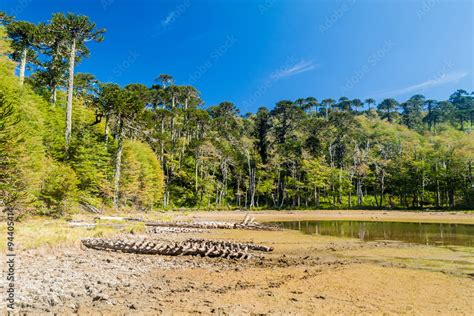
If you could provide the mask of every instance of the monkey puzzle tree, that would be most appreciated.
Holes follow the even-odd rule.
[[[395,99],[391,98],[389,99],[384,99],[378,106],[378,110],[382,113],[381,118],[386,118],[389,122],[393,122],[394,121],[395,113],[399,105],[397,101]]]
[[[358,111],[359,108],[362,108],[363,104],[363,102],[359,99],[353,99],[351,102],[352,105],[355,109],[355,111]]]
[[[119,209],[121,168],[123,149],[123,141],[127,130],[131,129],[145,107],[148,101],[148,90],[146,86],[139,84],[132,84],[128,85],[123,89],[116,84],[108,83],[100,85],[100,90],[98,94],[98,100],[104,108],[108,109],[115,119],[117,124],[116,129],[115,136],[117,143],[117,148],[115,160],[114,183],[114,208]]]
[[[96,29],[96,24],[90,21],[89,17],[70,13],[66,15],[61,13],[57,13],[52,16],[50,27],[51,32],[59,34],[67,40],[69,56],[69,69],[68,88],[66,112],[66,130],[65,135],[67,152],[70,142],[72,127],[72,104],[74,84],[74,76],[75,62],[78,57],[86,57],[90,52],[84,43],[91,41],[101,42],[103,38],[104,29]]]
[[[435,119],[434,111],[433,111],[436,106],[438,102],[435,100],[429,99],[431,100],[426,100],[424,103],[428,112],[424,119],[428,124],[428,127],[431,132],[433,124],[433,123]]]
[[[421,95],[415,95],[405,102],[401,104],[402,112],[402,122],[411,129],[418,130],[422,130],[422,121],[423,119],[422,114],[423,106],[425,101],[425,97]]]
[[[160,74],[158,78],[155,79],[156,82],[161,82],[164,89],[165,87],[166,89],[166,85],[169,84],[173,84],[174,81],[172,76],[168,74]]]
[[[11,39],[11,43],[13,50],[12,59],[20,63],[19,75],[21,84],[25,83],[24,82],[26,65],[28,61],[35,61],[37,56],[35,49],[38,36],[38,30],[37,26],[32,23],[24,21],[13,21],[7,25],[7,31],[8,35]]]
[[[330,108],[337,102],[333,99],[329,98],[330,99],[326,99],[322,100],[322,103],[321,103],[325,110],[325,116],[326,120],[328,120],[329,108]]]
[[[368,109],[370,112],[371,108],[371,105],[375,104],[376,101],[374,99],[370,98],[366,99],[364,102],[368,105]]]

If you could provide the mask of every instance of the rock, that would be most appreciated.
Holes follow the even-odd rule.
[[[109,297],[107,295],[103,294],[98,294],[94,296],[92,300],[95,301],[108,301],[109,299]]]

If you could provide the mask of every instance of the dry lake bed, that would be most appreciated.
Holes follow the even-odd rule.
[[[128,230],[72,228],[59,221],[57,234],[65,237],[52,243],[39,230],[28,238],[44,238],[45,244],[32,244],[21,237],[23,231],[26,237],[30,229],[27,223],[17,224],[16,233],[19,241],[16,268],[16,311],[36,313],[123,314],[278,314],[308,315],[321,314],[474,314],[474,252],[473,241],[474,213],[464,212],[326,211],[308,211],[278,212],[252,212],[257,222],[273,222],[287,229],[272,231],[225,229],[212,229],[195,232],[164,232],[151,235],[139,230]],[[176,257],[101,251],[84,248],[79,241],[84,236],[106,236],[110,238],[117,235],[129,238],[151,238],[163,241],[178,241],[193,237],[256,243],[273,247],[274,251],[245,260],[183,256]],[[205,212],[183,213],[154,213],[153,220],[163,218],[182,221],[241,221],[245,212]],[[35,226],[42,220],[35,219]],[[5,288],[4,278],[1,284]]]

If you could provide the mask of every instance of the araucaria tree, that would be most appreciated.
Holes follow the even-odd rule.
[[[103,40],[104,29],[97,29],[96,24],[90,21],[89,17],[81,15],[56,13],[52,17],[50,25],[51,31],[59,34],[67,40],[69,53],[68,61],[69,65],[68,75],[68,87],[66,111],[66,129],[65,133],[66,151],[69,147],[71,138],[72,126],[72,116],[75,64],[76,60],[88,56],[89,51],[85,44],[90,41],[94,41],[99,42]]]
[[[74,65],[88,54],[87,41],[102,41],[103,30],[98,30],[89,18],[72,14],[55,14],[49,23],[32,24],[19,22],[0,12],[0,192],[3,196],[17,192],[28,198],[44,214],[59,215],[79,204],[141,210],[150,210],[158,208],[191,207],[212,209],[255,208],[293,209],[318,208],[469,208],[474,208],[474,93],[459,89],[445,100],[430,100],[419,94],[404,100],[389,98],[383,100],[348,98],[325,98],[303,97],[261,107],[254,113],[240,113],[238,104],[226,101],[205,107],[199,91],[194,86],[182,85],[169,74],[161,74],[153,85],[133,84],[123,87],[113,83],[100,83],[93,74],[74,74]],[[20,61],[20,75],[22,84],[13,74]],[[73,96],[74,100],[74,130],[71,138]],[[24,68],[32,65],[28,78],[24,77]],[[67,99],[67,106],[50,106]],[[64,153],[64,129],[66,129],[66,160]],[[21,134],[21,142],[15,137]]]
[[[120,205],[120,187],[123,147],[123,143],[124,139],[128,133],[132,133],[138,129],[136,122],[140,117],[148,101],[149,91],[146,86],[139,84],[131,84],[122,89],[117,84],[102,84],[98,97],[98,101],[103,107],[108,109],[109,113],[108,115],[112,115],[116,123],[115,130],[115,138],[117,142],[117,148],[115,158],[115,165],[113,183],[113,200],[114,208],[118,209]]]
[[[8,35],[12,41],[13,54],[12,55],[12,59],[19,62],[19,73],[20,83],[23,85],[25,77],[25,72],[28,61],[32,62],[36,60],[36,53],[35,48],[37,44],[39,36],[37,26],[32,23],[24,21],[13,21],[7,25],[7,29]]]

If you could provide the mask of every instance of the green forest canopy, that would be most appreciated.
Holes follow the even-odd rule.
[[[234,104],[227,102],[205,108],[198,90],[191,86],[175,85],[171,75],[161,74],[151,88],[139,83],[121,87],[113,83],[100,83],[92,74],[74,73],[75,64],[88,57],[87,40],[101,41],[104,32],[85,16],[57,14],[47,23],[34,24],[17,20],[0,13],[0,121],[0,190],[3,205],[15,205],[19,209],[39,214],[60,215],[85,205],[143,210],[179,207],[214,208],[340,208],[344,207],[413,208],[474,208],[474,183],[473,179],[474,139],[472,132],[474,112],[474,93],[458,89],[446,100],[427,100],[421,95],[416,95],[402,103],[387,98],[378,104],[372,99],[363,100],[346,98],[317,100],[313,97],[280,101],[271,110],[264,107],[242,116]],[[14,76],[15,68],[20,65],[20,79]],[[29,77],[23,78],[25,68],[29,70]]]

